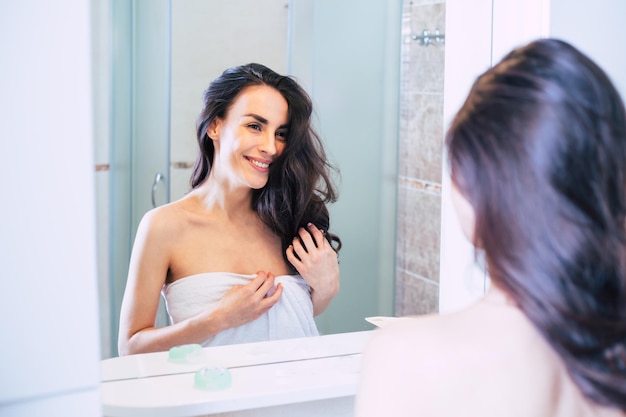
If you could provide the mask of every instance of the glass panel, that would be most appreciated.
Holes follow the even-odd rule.
[[[152,208],[153,192],[153,183],[158,173],[164,174],[165,182],[157,184],[153,198],[158,205],[169,201],[169,188],[165,185],[168,180],[169,154],[170,4],[170,0],[112,0],[112,23],[113,29],[112,64],[111,211],[110,249],[111,257],[111,349],[113,356],[117,356],[117,336],[120,308],[126,281],[132,244],[138,224],[143,214]],[[164,324],[165,318],[162,312],[157,323]]]
[[[375,0],[364,0],[357,3],[319,0],[291,2],[290,67],[294,76],[304,82],[316,106],[320,134],[326,144],[329,159],[340,170],[339,201],[329,207],[331,214],[331,227],[342,239],[344,246],[340,253],[341,289],[325,313],[316,318],[320,332],[326,334],[371,329],[364,317],[393,314],[393,290],[395,271],[395,236],[398,122],[401,1],[383,2]]]

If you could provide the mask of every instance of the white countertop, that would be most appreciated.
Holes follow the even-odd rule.
[[[203,348],[201,358],[191,363],[180,364],[168,362],[168,352],[134,355],[104,360],[101,364],[102,375],[101,392],[105,416],[149,416],[153,417],[188,416],[235,411],[351,396],[356,394],[360,365],[361,354],[372,331],[359,332],[215,347]],[[207,366],[219,366],[228,368],[232,376],[231,387],[221,390],[205,390],[194,387],[194,377],[197,370]]]

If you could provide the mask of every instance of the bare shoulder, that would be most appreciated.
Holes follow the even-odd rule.
[[[500,415],[542,415],[539,411],[550,407],[550,388],[558,369],[558,365],[550,362],[554,359],[520,311],[477,306],[458,313],[423,316],[375,331],[366,348],[363,362],[362,377],[357,404],[358,416],[391,415],[397,416],[426,415],[448,416],[467,415],[495,416]],[[376,402],[371,399],[378,395]]]
[[[427,379],[445,377],[440,371],[451,366],[453,361],[458,360],[458,346],[462,344],[465,348],[475,350],[473,336],[462,327],[455,316],[425,315],[406,320],[375,331],[366,348],[366,360],[376,361],[380,367],[384,367],[390,372],[406,373],[409,368],[420,375],[425,375],[432,373]],[[458,369],[458,364],[453,366]],[[397,360],[401,357],[405,360]]]
[[[139,225],[138,234],[141,233],[160,236],[175,235],[179,233],[189,223],[185,208],[186,202],[182,200],[178,200],[152,209],[144,214]]]
[[[458,348],[462,344],[452,339],[443,328],[450,326],[446,317],[432,315],[408,320],[376,330],[366,346],[363,359],[360,383],[356,404],[356,417],[365,417],[385,415],[401,416],[424,415],[442,415],[431,408],[445,399],[449,394],[446,388],[454,368],[460,373],[466,373],[455,366],[452,344]]]

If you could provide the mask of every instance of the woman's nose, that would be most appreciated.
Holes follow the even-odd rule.
[[[263,137],[262,142],[260,148],[263,153],[270,155],[275,155],[277,150],[276,149],[276,141],[275,137],[273,133],[269,134],[263,135]]]

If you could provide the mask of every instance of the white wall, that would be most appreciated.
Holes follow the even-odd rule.
[[[446,32],[444,86],[444,134],[452,118],[464,100],[474,79],[491,65],[492,11],[492,0],[475,0],[470,3],[465,0],[446,0]],[[475,267],[472,247],[463,235],[454,213],[449,192],[450,181],[446,156],[444,149],[443,159],[441,236],[440,281],[439,312],[448,312],[465,306],[482,295],[484,288],[484,280],[482,272]]]
[[[446,46],[444,88],[444,132],[465,99],[474,80],[511,49],[535,38],[547,35],[548,10],[549,0],[446,0]],[[440,299],[439,312],[449,312],[463,308],[482,296],[488,285],[487,280],[482,270],[475,263],[473,249],[462,233],[453,210],[449,192],[450,182],[446,155],[444,150],[442,207]]]
[[[0,208],[0,256],[3,269],[0,333],[2,337],[0,348],[0,415],[21,416],[96,416],[101,414],[98,394],[99,374],[95,232],[94,178],[93,151],[89,0],[68,0],[4,0],[0,5],[0,54],[2,61],[0,72],[0,114],[2,129],[0,145],[0,192],[3,199]]]
[[[626,98],[626,0],[597,0],[592,3],[567,0],[550,0],[550,36],[557,37],[572,43],[593,59],[608,73],[620,92],[623,99]]]

